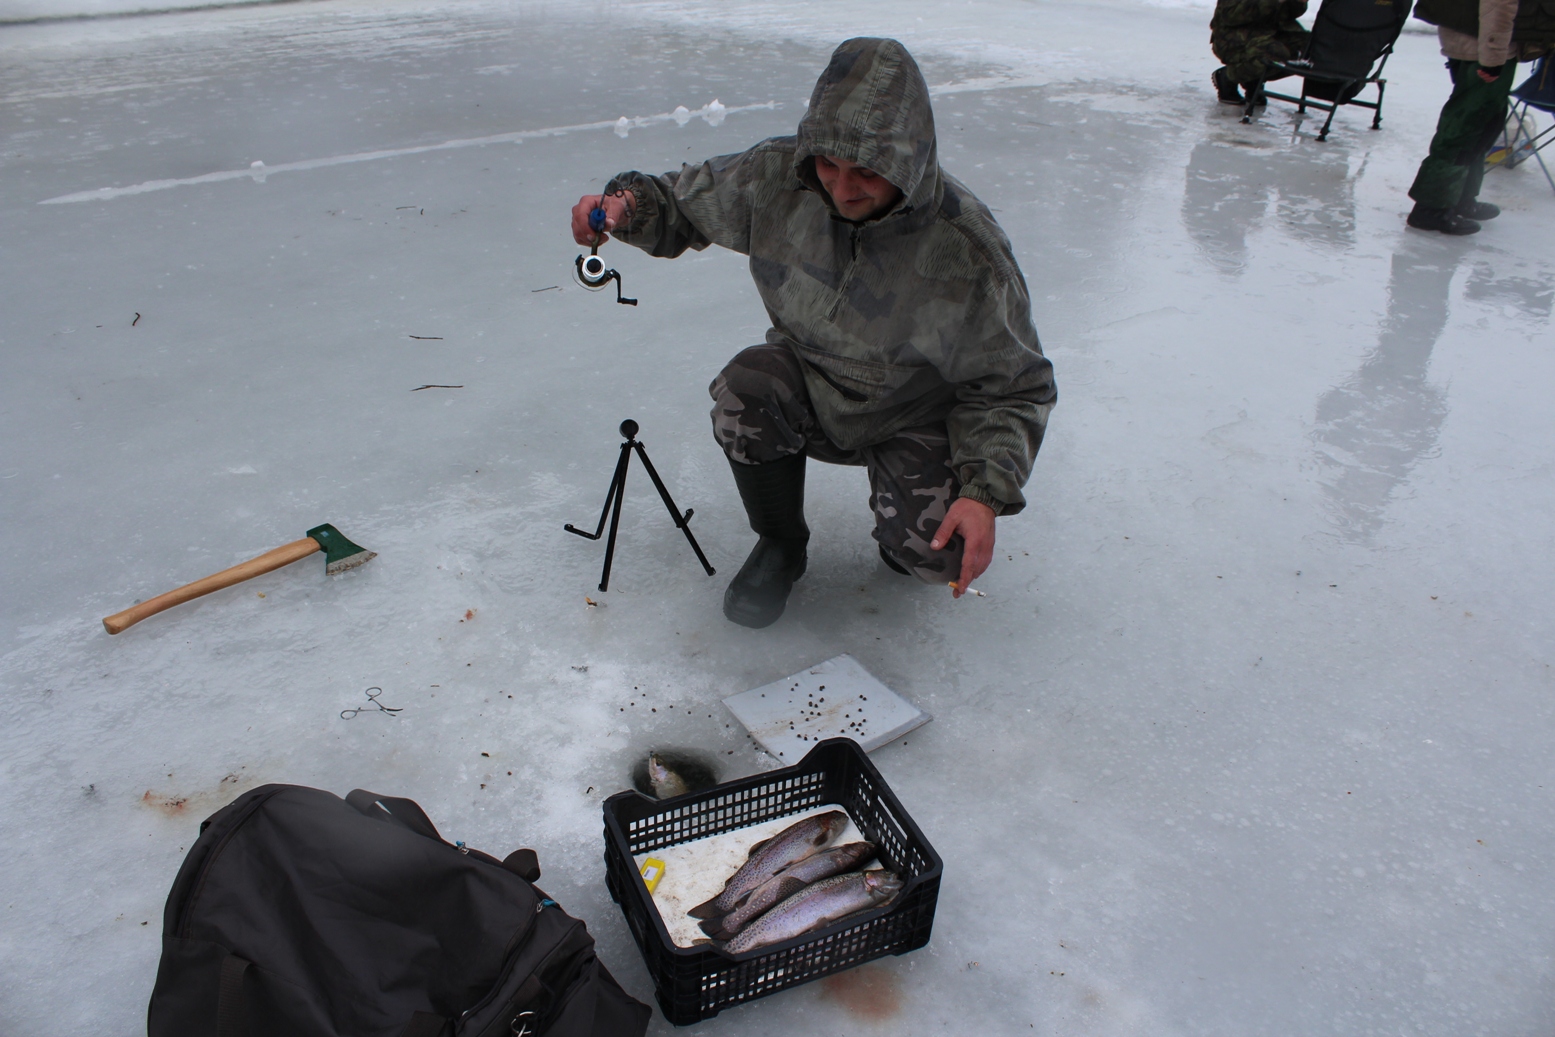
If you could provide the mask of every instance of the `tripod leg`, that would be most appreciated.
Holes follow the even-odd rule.
[[[699,561],[708,575],[715,575],[715,570],[708,561],[698,543],[689,528],[689,520],[693,512],[689,510],[682,515],[641,444],[634,441],[633,443],[642,462],[676,525],[685,535]]]
[[[616,479],[613,484],[615,492],[614,502],[601,580],[599,586],[601,592],[606,592],[615,549],[624,496],[625,482],[631,454],[629,448],[633,441],[622,444],[621,459],[618,466]]]
[[[618,498],[625,476],[625,471],[629,458],[629,444],[622,444],[622,452],[612,478],[595,532],[591,534],[584,530],[579,529],[569,523],[564,526],[565,530],[589,539],[597,541],[602,535],[607,515],[610,513],[612,502]]]

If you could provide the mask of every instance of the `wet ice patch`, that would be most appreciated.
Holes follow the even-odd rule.
[[[1132,92],[1095,92],[1066,94],[1063,100],[1084,105],[1094,111],[1121,114],[1162,114],[1163,105],[1160,99],[1148,95]]]

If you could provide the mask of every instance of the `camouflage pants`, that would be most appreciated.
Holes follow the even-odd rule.
[[[1229,76],[1235,82],[1242,85],[1283,78],[1290,73],[1272,71],[1268,62],[1283,62],[1299,57],[1305,50],[1309,34],[1297,24],[1289,27],[1263,31],[1233,30],[1212,34],[1212,51],[1225,65]]]
[[[708,388],[715,402],[711,413],[715,438],[733,462],[756,465],[799,453],[827,463],[867,467],[871,490],[869,504],[875,516],[874,538],[894,561],[925,582],[942,584],[959,577],[963,544],[958,535],[941,551],[932,550],[929,543],[961,486],[952,468],[948,432],[943,424],[907,428],[886,440],[851,452],[831,442],[815,418],[798,358],[785,346],[768,344],[749,347],[734,357]]]

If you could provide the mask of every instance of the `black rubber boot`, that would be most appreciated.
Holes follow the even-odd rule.
[[[1244,99],[1237,85],[1230,77],[1226,68],[1222,67],[1212,72],[1212,84],[1216,90],[1219,101],[1224,104],[1240,106],[1244,104]]]
[[[1461,203],[1452,211],[1458,216],[1471,221],[1485,221],[1496,218],[1501,212],[1500,208],[1493,204],[1473,200]]]
[[[1447,209],[1431,208],[1416,204],[1406,219],[1408,226],[1421,230],[1435,231],[1454,236],[1464,236],[1476,233],[1480,230],[1480,224]]]
[[[1240,106],[1244,104],[1245,100],[1235,81],[1231,79],[1226,68],[1222,67],[1212,73],[1212,84],[1216,91],[1218,99],[1221,103]]]
[[[805,456],[801,454],[762,464],[729,462],[752,529],[761,537],[724,593],[724,614],[730,621],[753,629],[772,625],[782,614],[793,585],[805,573],[809,532],[803,514]]]

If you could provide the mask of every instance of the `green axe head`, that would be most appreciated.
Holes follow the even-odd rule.
[[[306,531],[306,536],[316,541],[326,554],[326,571],[328,575],[335,575],[365,563],[375,557],[376,553],[365,549],[353,543],[332,525],[327,523]]]

